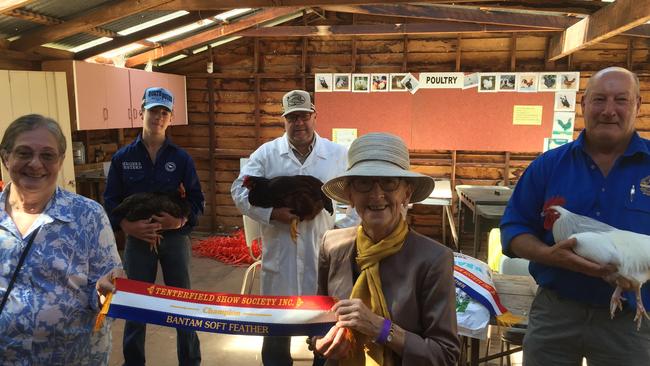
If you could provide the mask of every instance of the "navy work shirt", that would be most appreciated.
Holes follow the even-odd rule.
[[[555,196],[563,196],[566,200],[565,208],[574,213],[590,217],[620,229],[650,235],[650,141],[634,134],[625,153],[617,160],[606,178],[585,150],[584,130],[575,141],[546,152],[532,162],[520,179],[509,202],[501,222],[501,237],[504,255],[516,257],[510,250],[511,239],[521,234],[528,233],[537,237],[550,246],[554,244],[552,232],[544,230],[542,212],[544,202]],[[540,286],[554,290],[563,297],[595,305],[605,305],[609,304],[614,287],[601,279],[557,267],[548,266],[530,261],[530,272]],[[650,305],[648,286],[643,286],[642,293],[646,306]],[[626,298],[633,300],[628,292]]]
[[[104,205],[110,219],[112,227],[116,230],[120,228],[119,224],[123,218],[111,214],[112,210],[127,197],[133,194],[143,192],[167,192],[176,191],[182,181],[186,191],[186,199],[190,202],[191,212],[186,225],[178,230],[183,232],[190,233],[192,227],[196,225],[198,215],[203,212],[204,200],[194,162],[188,153],[166,139],[156,155],[156,161],[154,165],[139,134],[135,141],[116,152],[113,156],[107,179],[106,188],[104,195]]]

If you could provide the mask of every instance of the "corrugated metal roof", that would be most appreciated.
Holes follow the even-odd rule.
[[[111,0],[67,0],[63,1],[59,0],[37,0],[29,3],[22,8],[33,12],[57,18],[64,20],[79,16],[85,12],[103,4],[111,3]]]
[[[9,16],[0,15],[0,37],[5,38],[9,38],[26,32],[30,30],[41,26],[41,25]]]
[[[117,32],[129,28],[142,23],[162,17],[169,14],[173,13],[175,11],[146,11],[137,13],[117,20],[113,22],[102,25],[101,28],[108,29]]]

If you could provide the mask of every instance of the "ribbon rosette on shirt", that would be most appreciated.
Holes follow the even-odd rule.
[[[106,300],[98,317],[98,327],[104,316],[179,328],[187,328],[201,331],[230,334],[276,336],[313,335],[324,335],[336,322],[335,314],[330,311],[335,302],[335,298],[324,296],[266,296],[219,293],[191,290],[125,279],[117,277],[115,285],[116,290]]]

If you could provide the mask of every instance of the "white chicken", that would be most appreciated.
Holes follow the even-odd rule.
[[[577,242],[574,248],[575,253],[594,262],[602,264],[612,264],[616,266],[618,272],[616,276],[630,282],[634,288],[637,306],[635,320],[639,330],[643,317],[650,319],[644,307],[641,296],[641,286],[650,279],[650,236],[618,229],[591,218],[573,213],[562,207],[565,202],[563,198],[557,197],[549,199],[543,208],[544,228],[552,231],[555,242],[575,238]],[[616,309],[622,309],[621,297],[622,289],[617,280],[617,285],[611,298],[610,307],[610,313],[613,318]]]

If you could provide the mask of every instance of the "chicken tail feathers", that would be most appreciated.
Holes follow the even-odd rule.
[[[323,203],[324,209],[331,215],[335,214],[334,213],[334,210],[332,201],[325,193],[321,191],[321,196]]]

